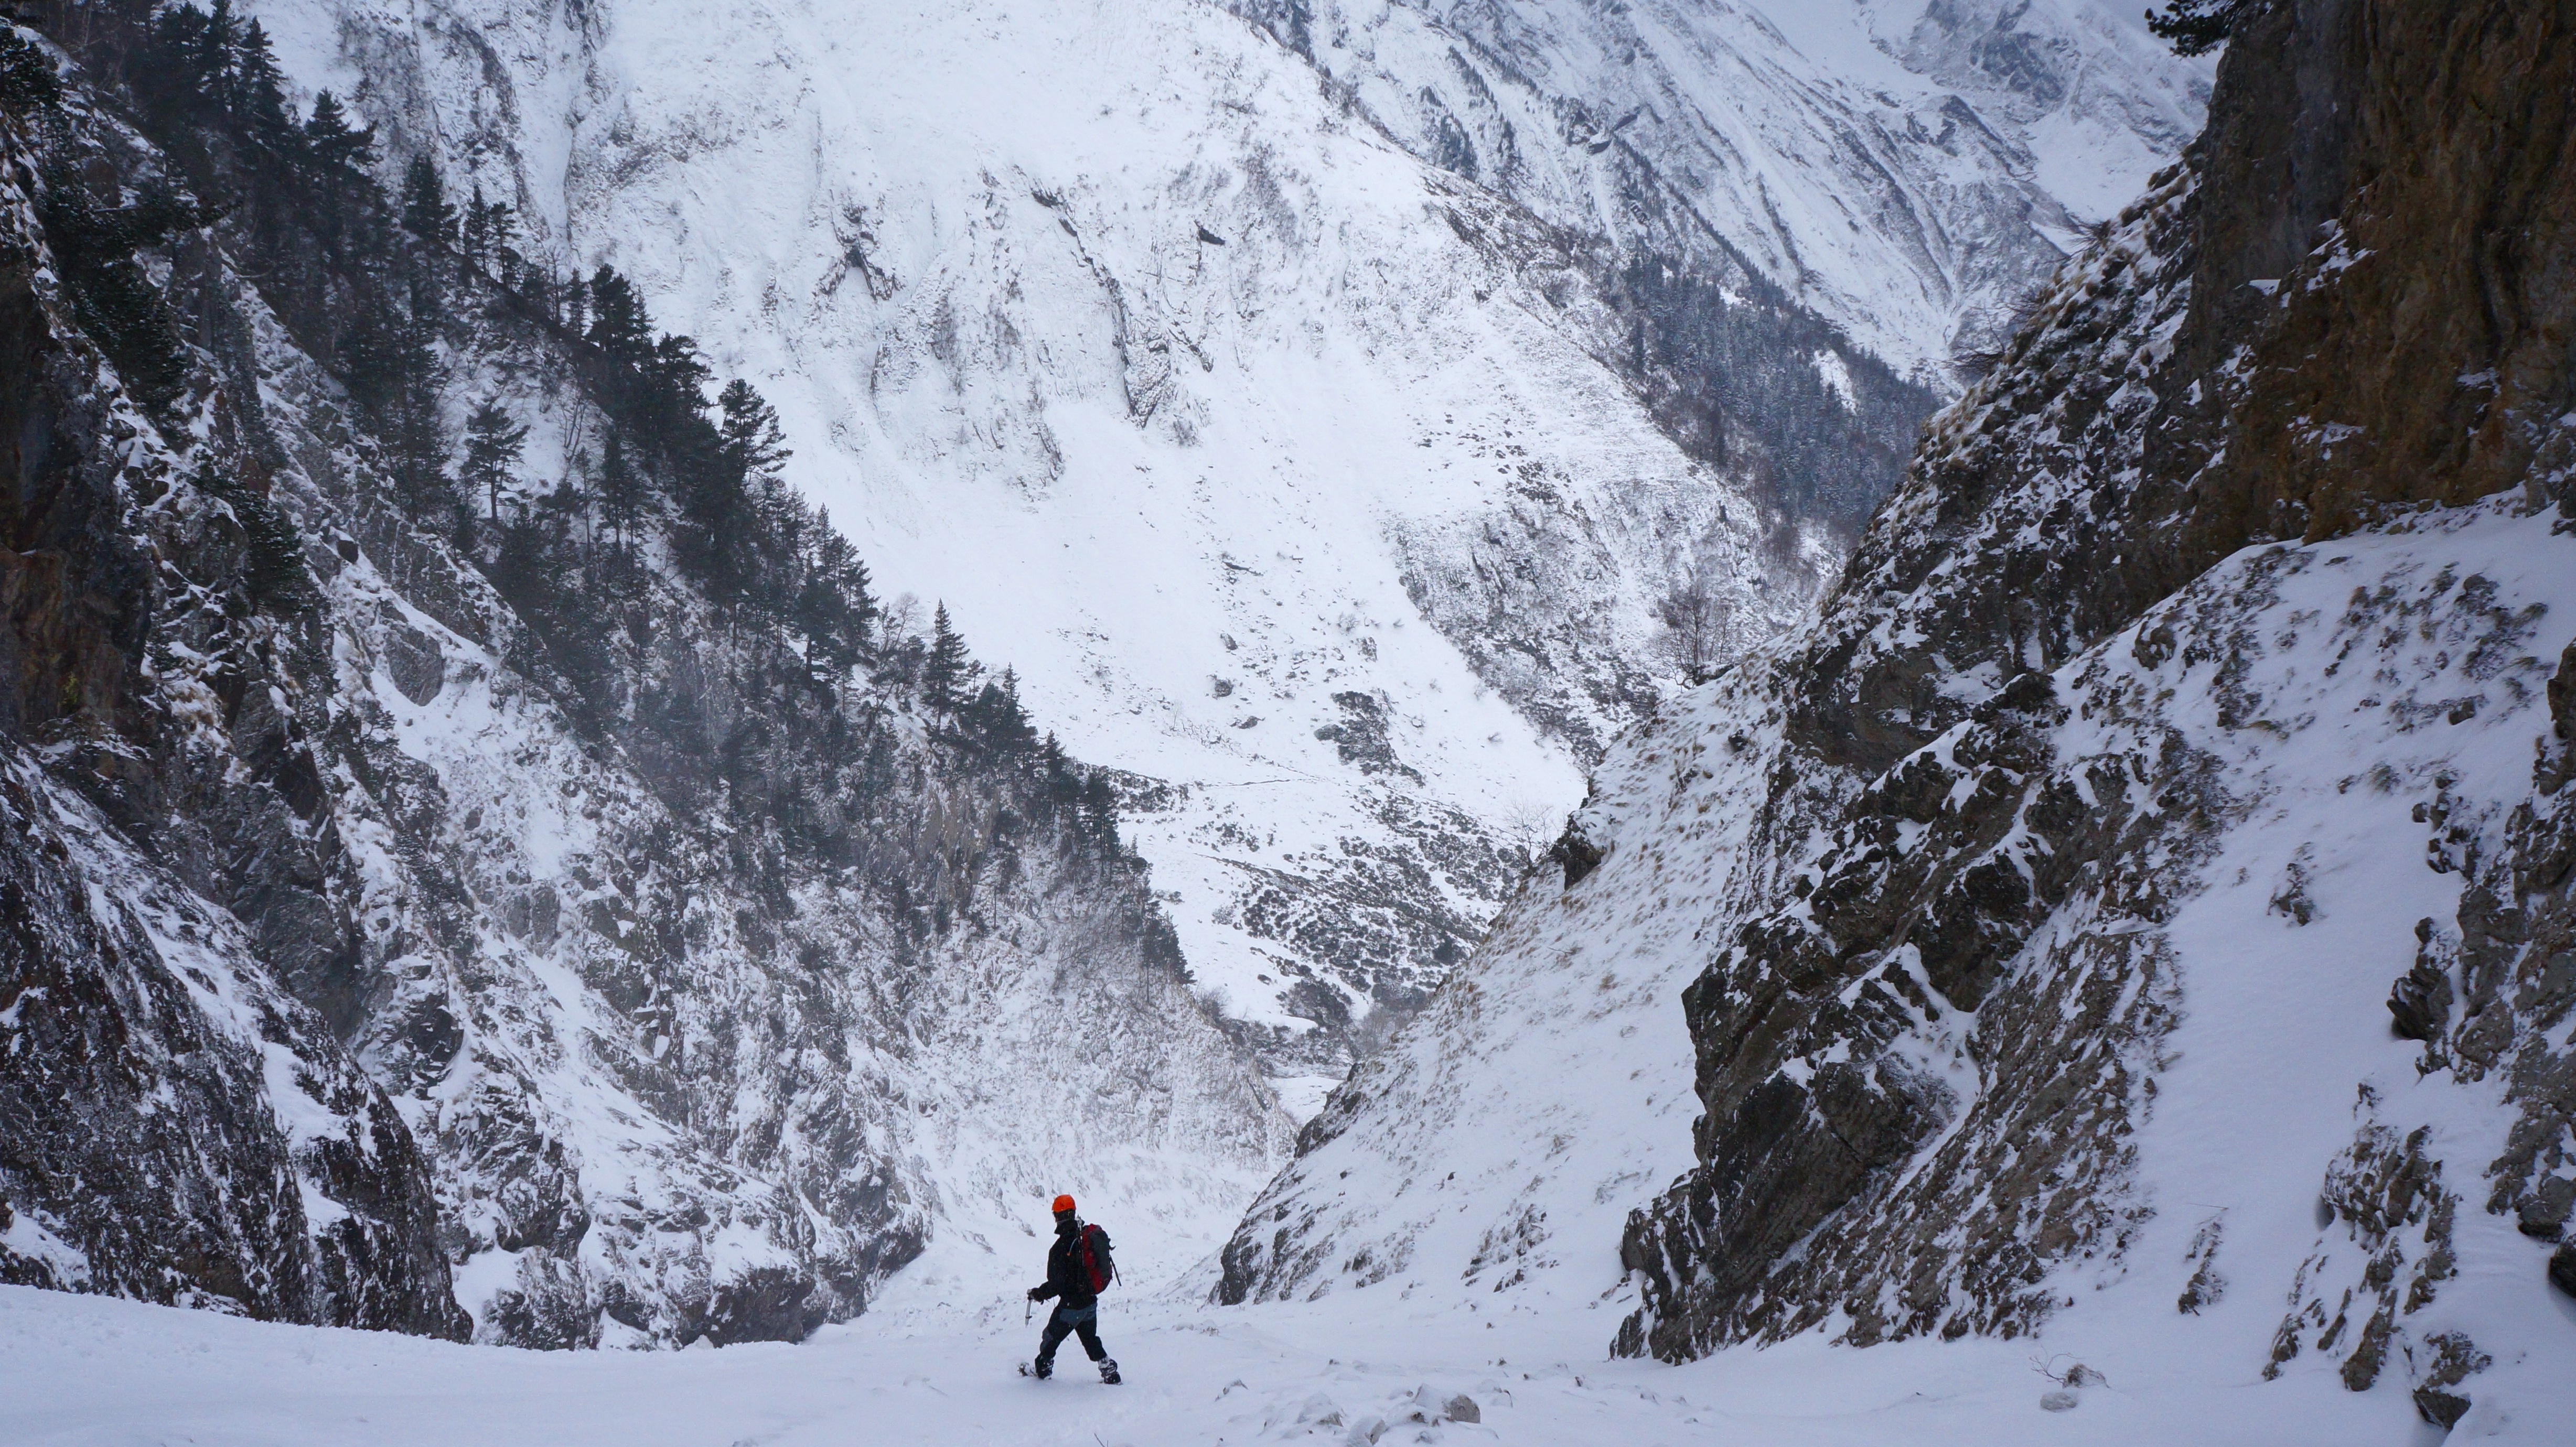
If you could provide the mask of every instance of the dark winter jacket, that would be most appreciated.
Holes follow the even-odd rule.
[[[1064,1306],[1078,1309],[1096,1302],[1097,1294],[1092,1289],[1078,1255],[1080,1235],[1083,1228],[1078,1219],[1069,1217],[1058,1222],[1056,1239],[1048,1254],[1046,1283],[1035,1293],[1038,1300],[1059,1299]]]

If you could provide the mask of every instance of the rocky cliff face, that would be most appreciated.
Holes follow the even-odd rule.
[[[1286,1127],[1258,1073],[1197,1002],[1140,864],[1119,844],[1112,788],[1038,745],[1013,702],[983,731],[928,685],[923,642],[881,629],[841,659],[687,570],[673,474],[649,475],[623,524],[533,533],[595,478],[621,397],[643,384],[491,271],[438,254],[390,315],[418,328],[428,438],[454,439],[474,405],[515,416],[527,448],[493,483],[491,532],[419,508],[401,471],[418,452],[353,392],[370,289],[415,253],[364,178],[334,172],[340,233],[252,194],[314,185],[317,151],[245,143],[239,96],[106,87],[146,41],[124,13],[61,6],[48,24],[94,71],[12,39],[6,170],[9,492],[5,565],[6,935],[0,961],[0,1274],[11,1280],[543,1347],[792,1338],[863,1309],[887,1274],[937,1243],[969,1251],[1054,1190],[1111,1192],[1183,1221],[1265,1172]],[[615,595],[586,588],[610,536],[621,551]]]
[[[430,1170],[402,1116],[311,1008],[278,989],[242,926],[125,842],[94,806],[19,754],[0,797],[10,833],[0,886],[9,918],[5,1071],[0,1071],[0,1117],[8,1136],[0,1167],[0,1280],[290,1320],[464,1338],[470,1323],[454,1301]]]
[[[2571,444],[2567,306],[2570,12],[2550,3],[2417,7],[2307,2],[2262,8],[2228,52],[2203,140],[2065,269],[1988,376],[1940,419],[1812,627],[1622,742],[1545,888],[1522,900],[1413,1037],[1339,1096],[1227,1249],[1227,1299],[1364,1286],[1392,1254],[1409,1290],[1447,1281],[1631,1303],[1616,1349],[1677,1359],[1819,1329],[1844,1342],[2054,1333],[2387,1389],[2438,1425],[2527,1414],[2564,1324],[2536,1294],[2560,1261],[2568,1198],[2565,776]],[[1629,1065],[1568,1096],[1573,1185],[1529,1184],[1500,1230],[1413,1192],[1477,1172],[1529,1168],[1409,1121],[1486,1088],[1505,1104],[1451,1111],[1506,1131],[1523,1066],[1581,1052]],[[1629,1218],[1615,1263],[1568,1235],[1660,1160],[1689,1166],[1674,1188]],[[1463,1059],[1455,1044],[1516,990],[1539,1002],[1527,1033]],[[1661,1061],[1642,1011],[1680,1007],[1689,1053]],[[1687,1079],[1698,1118],[1685,1143],[1660,1092]],[[1343,1196],[1351,1178],[1384,1179],[1397,1208]]]
[[[294,660],[321,640],[261,612],[261,560],[277,519],[257,501],[228,502],[202,468],[244,465],[238,419],[203,389],[174,400],[156,423],[81,330],[39,214],[51,206],[35,160],[47,129],[54,160],[73,147],[45,57],[8,34],[9,111],[0,117],[0,335],[9,363],[0,409],[8,491],[0,500],[0,769],[0,1027],[0,1279],[307,1321],[462,1337],[428,1164],[403,1117],[334,1031],[357,1017],[349,988],[355,931],[331,898],[336,848],[327,801],[293,698]],[[205,267],[202,249],[172,257],[174,267]],[[111,149],[93,142],[86,159],[113,168]]]
[[[2451,1170],[2497,1181],[2485,1205],[2547,1239],[2560,1225],[2524,1152],[2566,1130],[2551,1029],[2566,1011],[2546,962],[2561,946],[2517,927],[2560,881],[2550,836],[2562,726],[2542,704],[2557,591],[2481,558],[2478,521],[2562,506],[2568,474],[2567,260],[2568,12],[2539,4],[2425,10],[2320,4],[2273,7],[2236,40],[2191,162],[2069,273],[1990,378],[1935,428],[1911,484],[1885,511],[1794,674],[1792,746],[1872,779],[1780,910],[1749,922],[1686,997],[1701,1062],[1700,1168],[1631,1230],[1626,1250],[1649,1284],[1624,1345],[1678,1356],[1841,1317],[1847,1338],[2028,1329],[2065,1304],[2047,1283],[2078,1260],[2122,1253],[2144,1204],[2129,1186],[2175,1014],[2193,1009],[2194,975],[2176,924],[2232,838],[2284,801],[2283,766],[2229,741],[2274,734],[2293,752],[2319,718],[2348,717],[2345,787],[2431,788],[2415,817],[2494,816],[2434,845],[2433,870],[2488,869],[2422,936],[2404,1031],[2442,1041],[2445,936],[2485,941],[2474,1050],[2438,1044],[2424,1074],[2446,1069],[2463,1088],[2517,1059],[2524,1116],[2502,1161],[2463,1141]],[[2379,1303],[2323,1305],[2306,1269],[2276,1359],[2307,1345],[2345,1354],[2347,1380],[2364,1387],[2436,1292],[2453,1228],[2423,1132],[2405,1138],[2365,1080],[2362,1137],[2329,1177],[2328,1210],[2373,1257]],[[2540,775],[2503,767],[2474,807],[2448,798],[2478,766],[2422,736],[2501,712],[2540,736]],[[2364,569],[2375,554],[2403,561],[2341,602],[2293,600],[2317,567]],[[2420,1362],[2428,1415],[2457,1417],[2459,1368]],[[2304,926],[2312,863],[2292,852],[2272,903]],[[2414,1350],[2445,1363],[2469,1349],[2415,1326]],[[2204,667],[2203,720],[2170,712]]]
[[[1942,419],[1916,464],[1922,477],[1896,500],[1826,607],[1825,639],[1810,647],[1814,745],[1836,760],[1878,769],[1956,720],[1960,708],[1913,681],[1934,671],[1987,669],[1989,686],[2024,668],[2054,668],[2249,541],[2333,536],[2413,504],[2459,504],[2554,472],[2563,363],[2553,349],[2569,304],[2556,280],[2567,222],[2559,216],[2555,53],[2546,10],[2503,20],[2529,53],[2480,45],[2455,56],[2441,35],[2389,35],[2356,7],[2276,7],[2250,35],[2189,167],[2150,194],[2128,249],[2085,258],[2003,356],[2000,375]],[[1885,621],[1941,637],[1937,649],[1883,646],[1868,638]]]

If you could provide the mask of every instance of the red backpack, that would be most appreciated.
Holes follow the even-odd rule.
[[[1096,1294],[1108,1288],[1115,1276],[1110,1241],[1104,1229],[1095,1224],[1085,1224],[1079,1233],[1074,1259],[1082,1270],[1091,1291]]]

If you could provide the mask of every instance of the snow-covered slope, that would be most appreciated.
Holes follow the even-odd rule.
[[[1598,1310],[1621,1277],[1617,1241],[1632,1208],[1691,1163],[1692,1051],[1679,997],[1729,923],[1768,895],[1778,864],[1800,841],[1774,837],[1832,805],[1831,793],[1784,810],[1770,801],[1783,751],[1773,660],[1764,657],[1679,700],[1614,746],[1559,855],[1525,884],[1479,951],[1391,1045],[1362,1063],[1300,1139],[1300,1158],[1269,1185],[1226,1250],[1216,1293],[1224,1301],[1303,1299],[1358,1285],[1433,1301],[1486,1300],[1497,1311],[1545,1315]]]
[[[1527,1318],[1499,1322],[1408,1302],[1350,1319],[1323,1303],[1226,1311],[1112,1300],[1103,1325],[1125,1384],[1104,1389],[1075,1367],[1042,1384],[1013,1374],[1035,1334],[1012,1304],[897,1332],[875,1313],[797,1346],[762,1343],[677,1354],[538,1354],[252,1322],[0,1285],[0,1437],[27,1447],[91,1447],[165,1439],[291,1447],[436,1447],[535,1440],[561,1447],[692,1447],[749,1440],[795,1447],[977,1443],[1000,1447],[1202,1447],[1217,1442],[1506,1444],[1519,1447],[1615,1442],[1654,1447],[1745,1441],[1788,1447],[2041,1447],[2068,1441],[2158,1447],[2178,1441],[2240,1447],[2409,1440],[2375,1401],[2316,1380],[2218,1392],[2176,1363],[2122,1363],[2110,1389],[2086,1389],[2073,1417],[2040,1408],[2050,1391],[2022,1342],[1917,1343],[1856,1353],[1813,1340],[1685,1365],[1596,1359],[1597,1344],[1570,1342]]]
[[[1816,1334],[1840,1344],[2032,1338],[2072,1408],[2107,1378],[2178,1371],[2206,1382],[2305,1381],[2366,1394],[2381,1422],[2548,1441],[2566,1420],[2576,1269],[2569,1227],[2568,751],[2576,732],[2575,380],[2562,345],[2575,193],[2553,159],[2567,130],[2566,28],[2524,6],[2448,11],[2303,3],[2266,10],[2223,72],[2209,137],[2063,271],[1993,373],[1941,419],[1814,624],[1621,740],[1559,858],[1410,1031],[1333,1099],[1224,1253],[1219,1300],[1386,1295],[1555,1311],[1589,1298],[1624,1315],[1615,1350],[1681,1360]],[[2513,260],[2469,277],[2456,256],[2481,244]],[[2483,314],[2464,292],[2482,285],[2511,299]],[[1685,1172],[1650,1200],[1652,1170]]]
[[[1579,786],[1579,770],[1671,670],[1655,604],[1696,579],[1723,652],[1768,635],[1797,614],[1838,548],[1826,527],[1865,512],[1934,396],[1899,374],[2052,259],[2053,209],[2009,141],[1916,127],[1936,89],[1869,46],[1858,18],[1807,58],[1748,16],[1721,28],[1759,51],[1763,88],[1739,91],[1689,27],[1651,67],[1674,96],[1731,97],[1725,125],[1775,192],[1796,182],[1798,228],[1761,244],[1692,217],[1693,192],[1645,176],[1629,206],[1591,130],[1522,124],[1531,185],[1448,169],[1319,46],[1302,55],[1211,3],[903,6],[774,0],[724,11],[645,0],[568,7],[517,0],[256,0],[294,80],[351,94],[397,153],[425,152],[521,210],[531,255],[568,265],[610,261],[644,284],[657,315],[778,401],[797,453],[790,475],[852,533],[890,591],[946,603],[980,653],[1019,666],[1028,699],[1078,753],[1132,773],[1129,811],[1197,978],[1310,1107],[1376,1006],[1411,1004],[1473,941]],[[2093,43],[2081,65],[2152,97],[2182,85],[2132,52]],[[1443,64],[1420,15],[1393,13],[1384,64]],[[1590,30],[1543,41],[1562,80],[1612,64]],[[2094,160],[2132,180],[2166,133],[2143,120]],[[1883,104],[1824,76],[1857,55],[1904,95]],[[1675,153],[1722,144],[1709,126],[1675,117]],[[2015,219],[1989,239],[1964,220],[1999,205]],[[1833,277],[1786,281],[1793,244]],[[1901,196],[1849,191],[1894,165]],[[1504,85],[1513,107],[1558,104]]]
[[[1234,0],[1238,8],[1308,55],[1358,105],[1418,154],[1518,200],[1556,225],[1607,236],[1627,250],[1695,261],[1720,250],[1738,257],[1898,371],[1944,377],[1953,358],[1987,340],[2016,295],[2053,266],[2078,229],[2109,216],[2196,131],[2206,96],[2206,69],[2171,55],[2103,0],[1956,3],[1898,0],[1722,5],[1655,0],[1607,6],[1564,0],[1487,0],[1462,6],[1415,0]]]

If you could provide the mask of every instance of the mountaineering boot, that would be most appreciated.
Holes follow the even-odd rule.
[[[1098,1363],[1102,1384],[1119,1384],[1121,1379],[1115,1359],[1104,1359]]]
[[[1052,1361],[1048,1358],[1043,1356],[1036,1359],[1030,1371],[1030,1375],[1042,1380],[1050,1378],[1052,1374]]]

